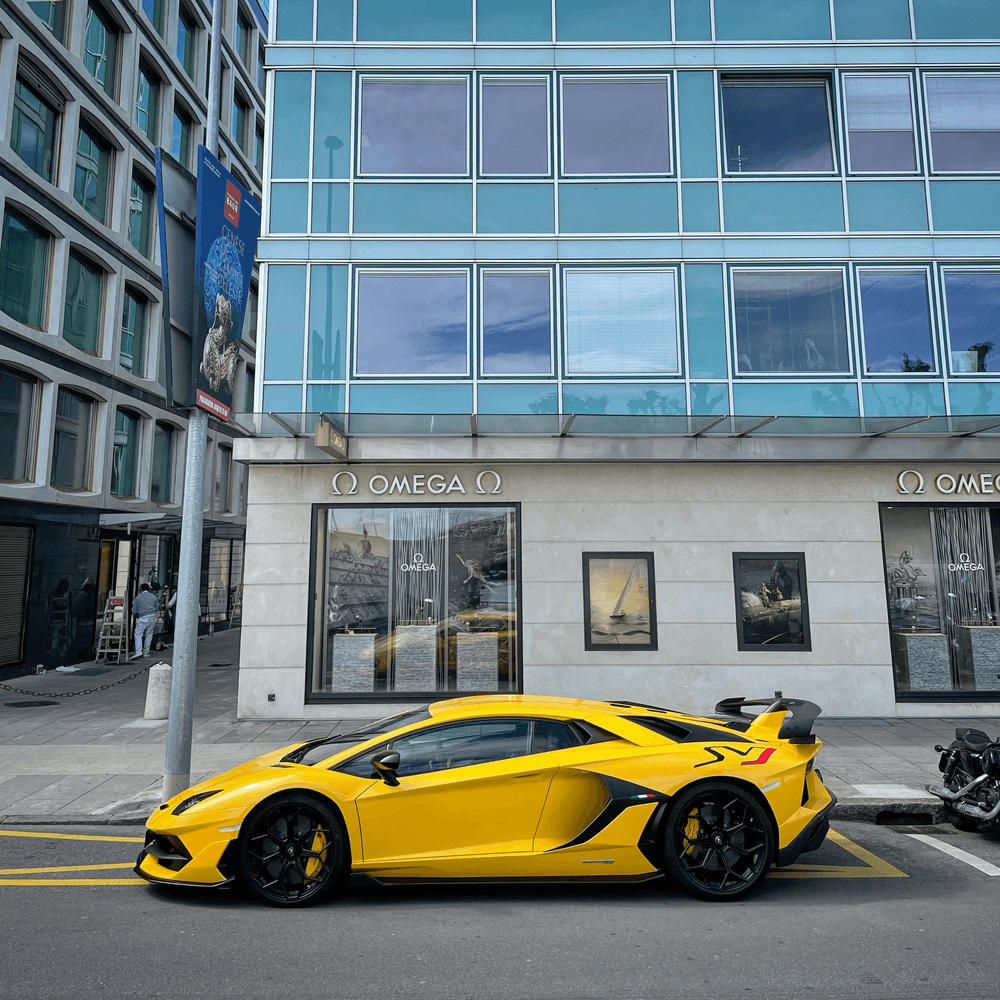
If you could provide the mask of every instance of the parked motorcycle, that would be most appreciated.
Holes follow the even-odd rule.
[[[1000,827],[1000,740],[993,742],[986,733],[975,729],[957,728],[955,740],[946,748],[936,744],[934,749],[942,754],[938,765],[944,779],[944,785],[926,785],[927,791],[944,801],[946,814],[953,825],[961,830],[974,830],[984,823],[992,823]]]

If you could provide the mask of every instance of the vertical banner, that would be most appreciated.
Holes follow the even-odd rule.
[[[192,359],[195,369],[196,405],[227,421],[232,405],[242,329],[261,218],[261,204],[202,146],[198,146],[197,221],[194,288],[195,298]]]

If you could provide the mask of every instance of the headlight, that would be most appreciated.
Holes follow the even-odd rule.
[[[210,797],[220,793],[222,789],[208,791],[196,794],[187,798],[174,808],[172,814],[176,816],[181,814],[200,802]]]

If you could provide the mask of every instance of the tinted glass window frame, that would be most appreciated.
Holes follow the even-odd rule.
[[[500,75],[484,74],[479,76],[479,116],[478,141],[479,173],[483,177],[552,177],[552,107],[551,78],[547,75]],[[487,168],[486,142],[487,134],[486,93],[492,87],[544,87],[545,129],[544,145],[545,153],[545,164],[542,170],[521,170],[505,171]]]
[[[518,376],[542,377],[555,375],[553,336],[555,325],[554,273],[552,268],[521,269],[498,267],[481,267],[479,275],[480,282],[479,301],[480,328],[479,361],[481,378]],[[506,369],[491,361],[487,351],[488,338],[495,339],[499,334],[490,334],[489,296],[486,284],[491,277],[516,279],[521,277],[538,279],[543,278],[547,281],[548,293],[548,308],[547,365],[534,368],[527,367],[517,368],[513,366]]]
[[[947,347],[949,354],[949,371],[954,378],[981,377],[985,374],[992,375],[1000,371],[1000,336],[990,336],[995,331],[1000,331],[1000,296],[993,298],[987,297],[994,310],[993,328],[972,336],[973,343],[965,343],[969,338],[959,339],[957,308],[958,290],[956,286],[956,275],[988,275],[989,284],[1000,289],[1000,267],[953,266],[942,269],[942,285],[944,301],[944,313],[947,336]],[[993,347],[976,360],[976,368],[972,367],[972,359],[968,358],[969,366],[957,364],[956,354],[969,355],[977,340],[985,346],[992,341]]]
[[[674,176],[676,159],[673,140],[673,97],[672,74],[644,74],[576,75],[560,75],[560,174],[564,177],[635,177]],[[667,162],[663,168],[599,170],[583,168],[579,163],[567,162],[567,146],[572,146],[572,136],[567,137],[567,119],[571,130],[575,127],[573,111],[568,111],[566,92],[567,86],[571,88],[575,85],[595,85],[606,84],[610,87],[643,84],[664,85],[666,119],[664,123],[664,139]],[[607,144],[605,139],[605,143],[591,144],[595,149]]]
[[[917,124],[917,108],[915,84],[911,73],[880,73],[874,74],[846,73],[841,76],[841,86],[844,111],[843,122],[848,173],[868,176],[888,174],[895,175],[919,174],[921,170],[921,152]],[[903,129],[859,129],[851,127],[851,106],[848,94],[849,81],[855,79],[881,78],[907,79],[910,105],[910,128],[908,133]],[[913,166],[874,169],[855,165],[851,137],[855,132],[884,133],[891,132],[910,135],[913,147]]]
[[[932,108],[934,81],[951,79],[966,82],[978,79],[993,81],[994,88],[1000,93],[1000,74],[992,73],[932,73],[924,76],[925,105],[927,112],[928,149],[931,163],[931,173],[938,174],[981,173],[994,174],[1000,172],[1000,108],[993,110],[994,128],[984,129],[947,129],[935,128],[934,116]],[[964,133],[982,132],[994,134],[996,149],[994,163],[989,166],[944,166],[939,163],[940,155],[935,156],[935,135],[941,133]],[[980,99],[975,102],[975,107],[982,108],[988,104]]]
[[[932,376],[938,374],[940,367],[933,314],[933,298],[930,268],[920,266],[888,266],[882,267],[866,266],[857,268],[858,290],[858,312],[860,328],[860,340],[864,374],[873,377],[880,377],[884,375],[896,375],[909,378],[922,375]],[[929,357],[925,359],[919,356],[912,359],[914,363],[925,362],[931,366],[927,371],[905,371],[901,369],[874,369],[869,366],[875,362],[874,349],[869,350],[869,340],[873,339],[870,320],[866,332],[865,309],[865,278],[870,275],[920,275],[924,278]]]
[[[755,177],[768,175],[777,176],[802,175],[807,176],[836,176],[839,172],[833,105],[830,80],[825,77],[771,78],[744,78],[723,78],[720,85],[720,127],[722,131],[722,148],[724,177],[738,177],[746,173]],[[824,88],[827,132],[831,162],[830,168],[808,169],[772,169],[752,170],[732,169],[726,125],[726,90],[738,88],[820,88]]]

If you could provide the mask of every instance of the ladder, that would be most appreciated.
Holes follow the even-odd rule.
[[[97,649],[96,660],[100,661],[122,663],[128,658],[128,614],[124,598],[109,595],[105,607]]]

